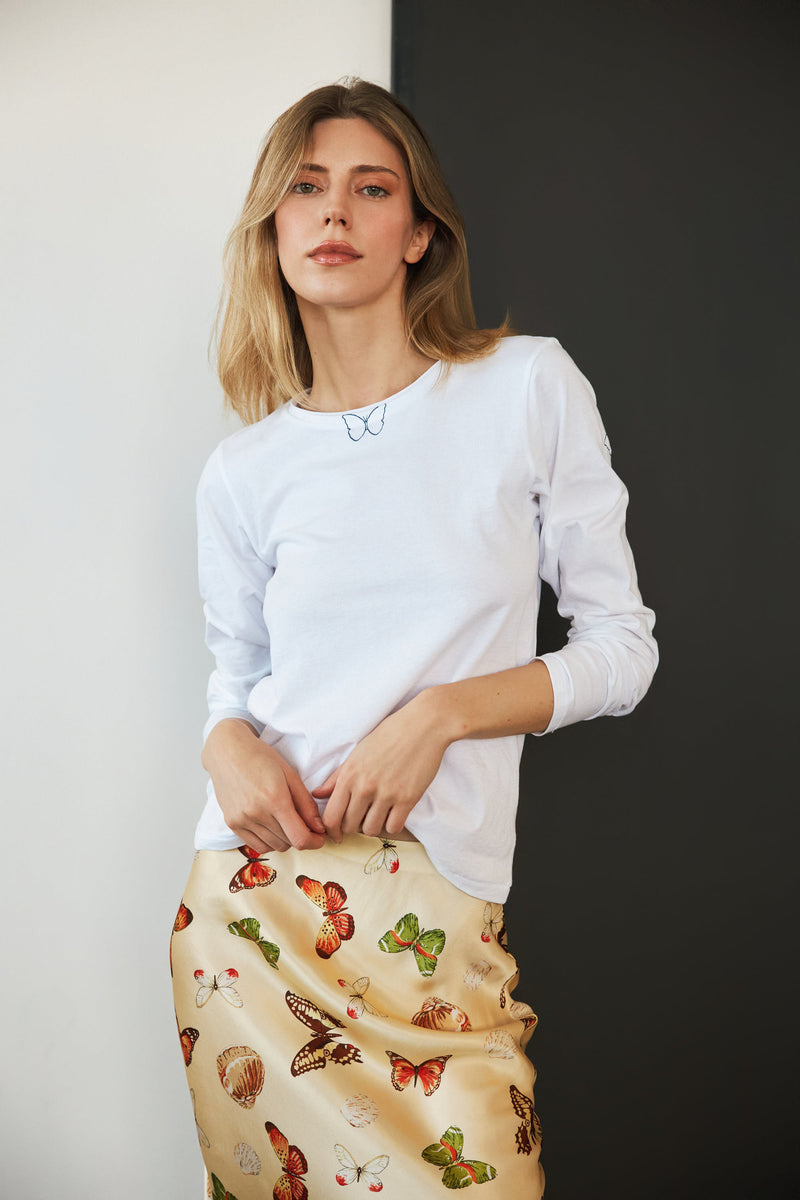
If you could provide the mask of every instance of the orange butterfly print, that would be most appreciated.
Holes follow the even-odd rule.
[[[180,1042],[186,1068],[191,1063],[193,1050],[195,1044],[199,1037],[199,1031],[195,1028],[191,1027],[187,1027],[181,1030],[178,1023]]]
[[[304,875],[299,875],[296,879],[296,884],[313,903],[323,911],[324,919],[315,942],[316,953],[323,959],[329,959],[334,952],[339,949],[341,942],[352,938],[355,927],[353,916],[343,910],[348,895],[340,884],[330,881],[323,884]]]
[[[352,1044],[335,1042],[344,1026],[336,1017],[316,1005],[308,999],[287,990],[285,997],[286,1003],[293,1015],[310,1029],[316,1035],[298,1051],[291,1064],[291,1074],[295,1076],[325,1067],[328,1060],[343,1065],[362,1061],[360,1049]]]
[[[516,1113],[521,1119],[521,1123],[518,1128],[515,1137],[518,1153],[530,1155],[534,1146],[541,1146],[542,1129],[540,1121],[533,1107],[533,1101],[522,1093],[515,1085],[511,1084],[509,1089],[512,1105]]]
[[[182,901],[175,919],[173,927],[173,932],[179,932],[186,928],[193,920],[193,914],[189,908]]]
[[[239,852],[247,858],[247,863],[236,872],[230,882],[229,889],[231,893],[236,893],[244,889],[250,889],[267,886],[273,882],[277,873],[273,867],[269,866],[266,857],[261,855],[256,850],[246,845],[238,847]]]
[[[193,921],[193,914],[183,902],[182,900],[173,925],[173,936],[187,927]],[[171,977],[173,974],[172,941],[171,936],[169,946],[169,963]]]
[[[274,1123],[267,1121],[265,1127],[274,1151],[283,1168],[283,1173],[276,1182],[272,1193],[274,1200],[307,1200],[308,1194],[307,1186],[302,1178],[308,1171],[307,1159],[297,1146],[289,1144],[287,1139]]]
[[[438,1089],[445,1066],[451,1055],[438,1056],[427,1060],[416,1066],[402,1056],[387,1049],[386,1053],[390,1060],[391,1066],[391,1081],[394,1088],[398,1091],[403,1091],[413,1080],[414,1088],[419,1078],[425,1097],[429,1096]]]

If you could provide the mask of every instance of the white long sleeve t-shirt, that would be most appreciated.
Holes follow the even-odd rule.
[[[377,724],[423,689],[524,664],[535,658],[540,578],[550,583],[571,626],[566,647],[542,656],[551,676],[556,704],[547,733],[574,721],[629,712],[646,692],[657,664],[653,613],[642,604],[625,530],[626,490],[610,466],[610,452],[591,387],[555,338],[509,337],[488,358],[444,370],[438,363],[387,401],[348,413],[312,412],[292,403],[225,439],[210,457],[198,487],[199,565],[209,647],[217,660],[208,688],[210,715],[204,735],[223,717],[244,717],[296,768],[309,790],[319,786]],[[448,748],[432,785],[410,813],[406,823],[442,874],[469,894],[503,903],[510,887],[522,735],[457,741]],[[242,842],[225,824],[211,784],[196,835],[196,848],[228,849]]]

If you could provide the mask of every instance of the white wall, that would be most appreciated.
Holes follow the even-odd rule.
[[[198,755],[208,664],[195,576],[194,489],[203,461],[228,428],[206,346],[218,296],[222,244],[244,196],[261,138],[276,114],[311,87],[352,73],[389,85],[390,0],[176,0],[4,0],[0,13],[0,105],[9,125],[2,135],[2,237],[0,485],[2,489],[3,779],[2,887],[5,912],[0,994],[2,1194],[32,1200],[200,1200],[202,1171],[172,1009],[167,957],[167,939],[191,862],[193,825],[205,795]]]

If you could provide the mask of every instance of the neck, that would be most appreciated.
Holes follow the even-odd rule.
[[[410,385],[435,361],[416,350],[409,342],[405,332],[401,304],[388,313],[384,304],[371,309],[323,308],[306,304],[298,297],[298,304],[312,360],[314,384],[305,406],[321,411],[343,412],[381,402]]]

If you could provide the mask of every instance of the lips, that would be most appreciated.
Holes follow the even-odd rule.
[[[361,256],[349,243],[328,241],[322,243],[309,253],[309,257],[314,261],[326,265],[342,265],[359,260]]]

